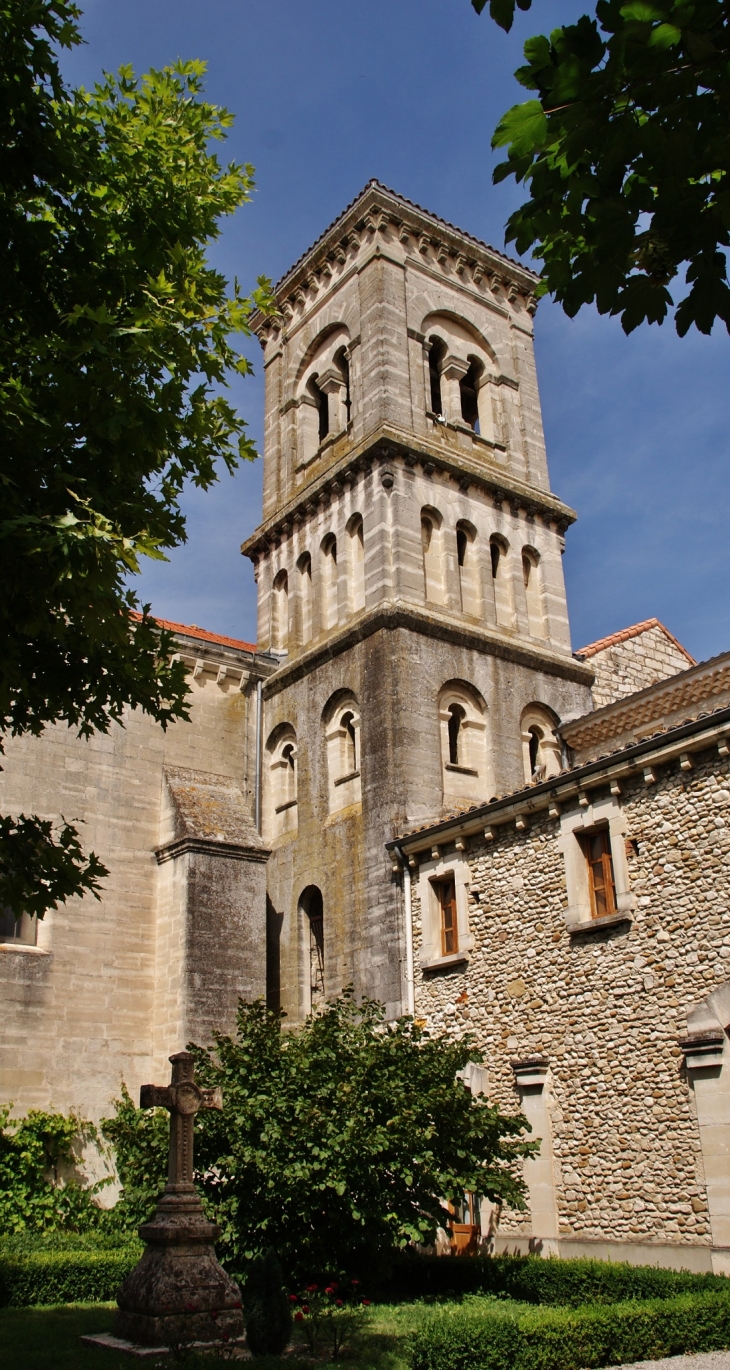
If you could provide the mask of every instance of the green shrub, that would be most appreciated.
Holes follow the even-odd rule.
[[[265,1254],[252,1260],[248,1269],[243,1298],[248,1346],[254,1356],[280,1355],[288,1344],[291,1335],[292,1323],[291,1305],[283,1287],[283,1279],[281,1267],[273,1250],[269,1249]]]
[[[447,1258],[409,1253],[395,1260],[388,1286],[387,1298],[451,1297],[479,1293],[502,1295],[520,1302],[578,1307],[584,1304],[611,1304],[634,1299],[667,1299],[684,1292],[730,1291],[730,1285],[724,1276],[605,1261],[512,1256]]]
[[[96,1131],[92,1124],[76,1116],[33,1110],[24,1118],[11,1121],[9,1105],[0,1108],[0,1230],[5,1232],[40,1231],[50,1228],[88,1229],[103,1219],[103,1212],[96,1202],[96,1196],[108,1181],[86,1186],[75,1170],[81,1149],[85,1144],[96,1139]]]
[[[139,1259],[142,1246],[129,1244],[115,1249],[68,1250],[50,1249],[15,1251],[7,1245],[0,1248],[0,1306],[21,1306],[83,1302],[103,1302],[113,1300],[121,1283]]]
[[[730,1344],[730,1291],[693,1294],[595,1307],[534,1309],[512,1316],[506,1312],[488,1315],[465,1312],[434,1318],[412,1337],[411,1370],[580,1370],[584,1367],[618,1365],[686,1353],[728,1348]]]

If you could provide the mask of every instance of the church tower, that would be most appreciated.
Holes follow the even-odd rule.
[[[552,730],[559,718],[589,710],[591,670],[572,657],[561,558],[564,534],[575,514],[550,492],[533,350],[534,274],[486,245],[372,181],[276,286],[279,317],[253,320],[264,354],[266,397],[263,522],[241,550],[253,560],[258,584],[258,646],[282,663],[263,686],[262,831],[272,855],[268,865],[268,995],[295,1023],[318,1001],[350,984],[399,1014],[407,1005],[403,888],[383,844],[395,836],[558,771],[561,751]],[[468,890],[459,876],[459,855],[434,849],[434,870],[449,867],[462,957],[468,954]],[[435,974],[449,966],[449,946],[421,946],[419,955]]]

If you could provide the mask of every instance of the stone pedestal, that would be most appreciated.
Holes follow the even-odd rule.
[[[216,1258],[214,1243],[221,1229],[205,1219],[199,1199],[193,1185],[168,1185],[152,1221],[138,1230],[147,1247],[139,1262],[123,1283],[117,1295],[118,1309],[115,1321],[115,1335],[136,1343],[155,1346],[243,1338],[244,1328],[239,1288],[223,1269]]]

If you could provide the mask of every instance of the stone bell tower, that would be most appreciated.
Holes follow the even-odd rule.
[[[372,181],[276,286],[279,318],[253,320],[264,354],[266,397],[263,522],[241,550],[253,560],[258,583],[258,648],[280,655],[281,666],[264,685],[263,835],[272,852],[268,867],[268,993],[295,1022],[320,998],[351,984],[398,1014],[406,1005],[403,896],[383,844],[398,833],[513,789],[561,765],[553,728],[559,717],[589,709],[591,671],[572,657],[561,563],[564,533],[575,514],[550,492],[533,351],[534,274],[489,247]],[[457,878],[462,953],[469,951],[465,893]],[[448,948],[420,950],[435,971],[450,964]]]

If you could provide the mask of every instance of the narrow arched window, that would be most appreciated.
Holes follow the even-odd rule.
[[[425,600],[442,605],[445,601],[444,578],[442,560],[442,541],[441,516],[433,509],[425,508],[421,514],[421,529]]]
[[[303,645],[310,641],[312,634],[312,570],[311,555],[307,551],[299,557],[297,564],[300,611],[300,627],[301,641]]]
[[[538,569],[539,558],[538,553],[531,549],[524,549],[522,557],[523,579],[524,584],[529,634],[534,637],[544,637],[544,627]]]
[[[493,537],[490,541],[491,568],[493,580],[496,580],[499,574],[501,554],[501,548],[498,541]]]
[[[465,711],[459,704],[452,704],[449,708],[448,732],[449,746],[449,759],[451,764],[459,765],[459,741],[462,724],[465,717]]]
[[[307,387],[315,402],[318,412],[318,438],[320,445],[329,434],[329,408],[328,397],[320,388],[317,382],[317,376],[312,376],[309,381]]]
[[[322,541],[322,567],[323,573],[322,622],[324,628],[331,628],[336,626],[338,621],[338,583],[337,560],[337,542],[334,534],[330,534]]]
[[[528,746],[529,750],[530,770],[533,776],[540,765],[540,745],[542,740],[542,736],[540,732],[536,727],[529,728],[529,741]]]
[[[364,529],[361,515],[357,514],[352,517],[347,526],[349,541],[348,593],[350,611],[358,612],[365,607]]]
[[[349,774],[357,770],[357,744],[354,715],[348,710],[342,716],[340,723],[345,735],[345,773]]]
[[[443,410],[441,386],[441,367],[447,350],[444,342],[437,337],[430,339],[429,360],[430,397],[432,414],[443,415]]]
[[[476,529],[466,521],[459,521],[456,530],[457,556],[461,610],[475,617],[479,616],[481,608],[481,595],[475,549]]]
[[[266,753],[268,757],[268,779],[264,776],[265,783],[264,798],[265,832],[270,839],[295,831],[297,826],[297,749],[295,732],[291,724],[283,724],[276,728],[266,744]]]
[[[468,544],[467,534],[463,528],[457,527],[457,555],[459,568],[463,568],[465,564]]]
[[[351,415],[350,369],[348,356],[346,348],[342,347],[335,353],[334,362],[343,378],[345,388],[344,399],[344,403],[346,418],[346,422],[349,426]]]
[[[271,647],[273,651],[280,652],[286,651],[288,638],[288,576],[286,570],[281,570],[274,579],[272,590],[271,632]]]
[[[301,895],[299,903],[304,926],[305,955],[308,963],[308,975],[306,1011],[312,1011],[323,1006],[325,998],[325,979],[323,899],[321,890],[316,886],[308,886]]]
[[[475,359],[471,359],[468,371],[459,381],[462,418],[478,435],[480,431],[478,403],[478,391],[479,379],[483,369],[482,364]]]

